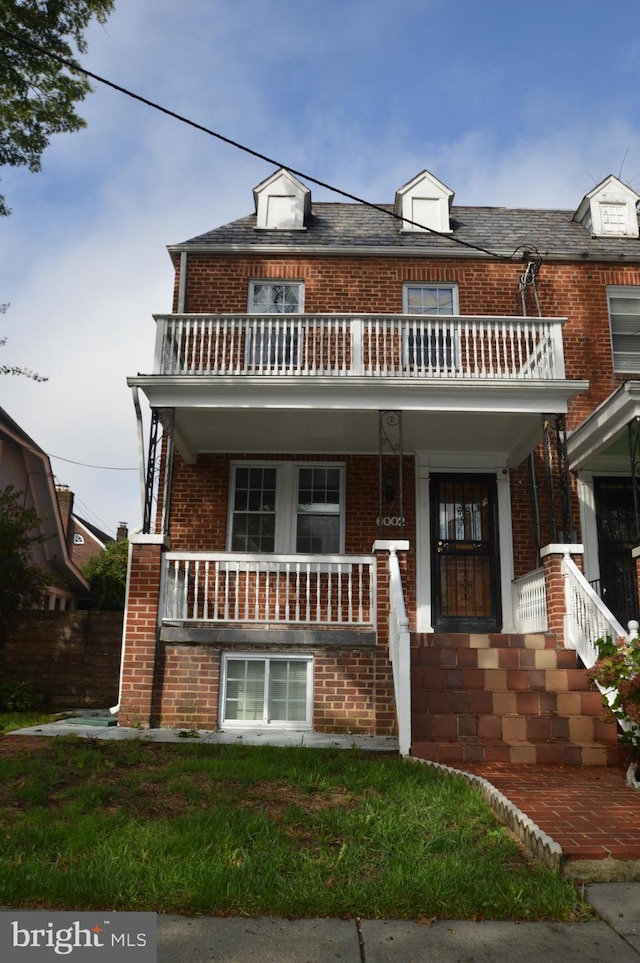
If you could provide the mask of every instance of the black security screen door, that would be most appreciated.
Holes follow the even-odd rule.
[[[631,619],[638,619],[638,595],[635,563],[631,553],[637,544],[635,510],[631,478],[620,477],[595,477],[594,481],[600,574],[600,584],[596,586],[605,604],[625,628]]]
[[[498,560],[496,480],[491,475],[433,475],[431,480],[432,582],[433,621],[435,629],[447,631],[497,631],[500,627],[499,565]]]

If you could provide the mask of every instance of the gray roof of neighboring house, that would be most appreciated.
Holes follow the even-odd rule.
[[[280,252],[284,249],[314,252],[325,250],[384,251],[394,253],[427,253],[437,256],[485,256],[475,248],[509,257],[519,248],[535,249],[543,256],[565,259],[633,261],[640,260],[640,238],[594,237],[579,223],[573,220],[574,212],[567,210],[521,209],[453,206],[451,210],[452,237],[433,233],[401,232],[399,220],[393,217],[394,205],[380,205],[376,208],[354,203],[313,203],[306,230],[256,230],[256,214],[244,217],[195,237],[181,244],[169,246],[170,251],[194,248],[206,250],[245,249]]]

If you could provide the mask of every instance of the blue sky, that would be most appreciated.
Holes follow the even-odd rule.
[[[92,27],[83,64],[90,70],[298,170],[376,203],[391,203],[397,189],[426,167],[455,192],[454,204],[576,208],[585,193],[610,172],[640,191],[640,6],[637,1],[562,0],[529,4],[502,0],[252,0],[120,0],[106,25]],[[0,222],[0,301],[12,304],[0,319],[3,363],[24,365],[50,376],[44,385],[6,376],[0,386],[0,403],[52,457],[55,477],[75,491],[77,512],[113,534],[121,519],[133,527],[141,521],[135,419],[126,376],[151,370],[154,339],[153,313],[171,310],[172,272],[166,247],[252,211],[252,189],[274,168],[98,84],[81,111],[90,125],[81,134],[58,136],[44,155],[42,173],[3,169],[1,189],[14,213]],[[311,185],[315,199],[340,199]],[[115,471],[77,466],[73,462],[133,470]]]

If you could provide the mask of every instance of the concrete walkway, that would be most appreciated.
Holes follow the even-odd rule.
[[[315,919],[299,920],[158,916],[158,963],[247,963],[252,959],[264,963],[452,963],[599,963],[636,963],[640,958],[640,883],[616,884],[596,884],[587,891],[587,897],[602,917],[599,921],[573,924],[559,923],[540,923],[436,921],[431,925],[400,921]]]

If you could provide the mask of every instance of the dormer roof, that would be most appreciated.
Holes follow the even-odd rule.
[[[304,230],[311,207],[311,191],[287,170],[281,168],[257,186],[253,191],[256,208],[256,228],[266,230]]]
[[[588,193],[581,202],[573,219],[579,223],[594,237],[638,237],[639,233],[636,206],[640,199],[640,195],[613,175],[609,175]]]
[[[454,192],[428,171],[424,170],[396,192],[395,203],[395,214],[403,219],[401,231],[423,232],[429,230],[441,233],[451,233],[450,212]]]

